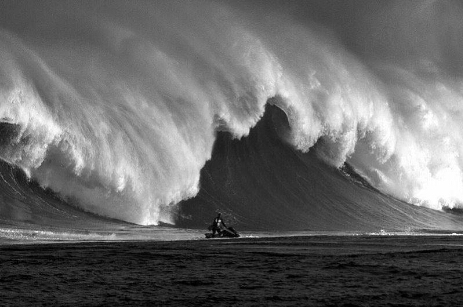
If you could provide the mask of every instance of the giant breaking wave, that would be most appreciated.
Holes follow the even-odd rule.
[[[236,139],[245,139],[262,118],[270,105],[284,113],[285,128],[277,137],[299,155],[308,155],[334,168],[353,167],[378,194],[384,193],[406,202],[435,209],[458,208],[463,204],[463,90],[461,42],[463,8],[457,1],[413,2],[401,1],[384,3],[350,2],[338,3],[340,13],[331,9],[331,1],[292,2],[252,1],[234,2],[214,1],[48,1],[2,1],[0,13],[0,158],[23,170],[28,177],[83,211],[144,225],[173,222],[180,213],[177,204],[195,196],[200,188],[200,173],[212,154],[215,141],[226,133]],[[265,172],[272,176],[306,176],[315,182],[317,177],[281,169],[289,156],[281,156],[281,165],[276,158],[260,161],[261,168],[248,168],[248,175]],[[343,206],[342,200],[320,191],[334,208],[316,214]],[[291,199],[291,187],[282,184],[287,194],[267,199]],[[272,146],[261,147],[267,158]],[[262,189],[262,194],[273,193],[269,186]],[[380,200],[371,206],[383,206]]]

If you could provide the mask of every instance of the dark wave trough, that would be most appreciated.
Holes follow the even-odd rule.
[[[308,153],[302,153],[292,148],[283,139],[289,127],[285,112],[277,107],[269,105],[262,120],[251,130],[250,135],[239,140],[234,138],[227,132],[218,133],[211,160],[207,162],[201,173],[200,191],[196,197],[181,203],[178,225],[188,227],[201,227],[209,224],[214,212],[221,211],[230,222],[240,228],[264,230],[357,231],[363,232],[384,230],[393,231],[419,231],[423,229],[436,230],[453,230],[462,229],[460,216],[415,206],[386,195],[374,188],[347,163],[340,169],[325,164],[317,155],[317,145]]]

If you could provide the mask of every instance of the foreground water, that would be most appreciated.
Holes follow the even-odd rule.
[[[190,306],[235,305],[250,306],[265,305],[288,306],[389,306],[394,305],[425,306],[462,305],[461,286],[463,245],[459,236],[358,235],[354,236],[296,236],[216,240],[101,242],[83,242],[77,243],[5,245],[0,247],[0,306],[141,306],[152,305],[175,306],[186,305]]]

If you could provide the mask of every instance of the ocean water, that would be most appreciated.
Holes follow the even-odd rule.
[[[0,244],[66,241],[199,240],[218,211],[245,237],[312,235],[459,234],[463,229],[463,99],[462,23],[463,7],[458,1],[390,1],[383,3],[367,1],[155,1],[1,1],[0,14]]]

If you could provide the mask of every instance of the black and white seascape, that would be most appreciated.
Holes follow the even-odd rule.
[[[126,0],[64,1],[2,0],[0,6],[0,305],[226,305],[414,305],[460,305],[458,293],[460,242],[463,227],[463,4],[458,1],[417,1],[323,0],[305,1],[247,0],[226,1]],[[206,230],[218,212],[241,234],[237,239],[205,239]]]

